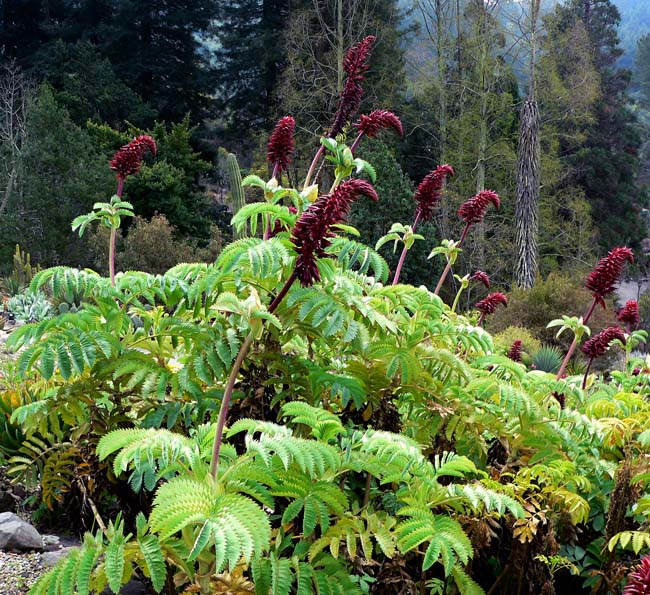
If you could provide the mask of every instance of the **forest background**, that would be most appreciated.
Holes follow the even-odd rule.
[[[491,187],[502,197],[502,207],[465,247],[458,272],[488,268],[495,284],[507,290],[517,285],[517,171],[522,108],[533,97],[539,109],[540,185],[538,200],[537,275],[574,278],[612,246],[627,244],[639,255],[646,239],[650,144],[650,3],[627,0],[489,0],[162,0],[2,0],[0,20],[0,270],[10,271],[17,243],[41,266],[63,264],[104,270],[106,240],[101,230],[78,239],[71,234],[70,221],[113,192],[114,178],[106,163],[112,153],[139,131],[154,135],[159,145],[159,156],[126,184],[125,193],[139,215],[124,232],[118,248],[118,267],[162,272],[178,261],[212,260],[231,236],[231,204],[224,154],[235,152],[245,173],[268,174],[264,144],[277,118],[288,113],[297,119],[300,152],[287,172],[293,184],[301,180],[330,118],[344,79],[342,58],[346,49],[370,33],[378,38],[362,106],[394,110],[404,122],[404,138],[386,136],[362,147],[359,154],[377,168],[381,209],[356,204],[350,221],[362,228],[362,240],[372,245],[396,221],[409,222],[414,185],[437,164],[449,162],[458,174],[447,184],[448,200],[435,221],[421,228],[429,246],[445,237],[457,237],[455,207],[478,190]],[[428,285],[437,278],[439,263],[427,260],[427,251],[416,244],[403,274],[404,281]],[[640,280],[648,276],[648,259],[641,256],[633,272]],[[392,267],[398,258],[386,253]],[[478,296],[467,293],[468,305]]]

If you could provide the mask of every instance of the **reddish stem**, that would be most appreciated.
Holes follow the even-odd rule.
[[[115,286],[115,260],[116,238],[117,230],[111,228],[109,246],[109,275],[112,286]],[[118,176],[118,185],[116,193],[118,197],[122,198],[124,184],[125,178],[121,176]]]
[[[323,154],[325,149],[323,145],[321,145],[314,157],[308,171],[303,187],[303,189],[309,186],[311,179],[316,168]]]
[[[265,214],[265,220],[263,236],[263,240],[268,240],[270,237],[270,214]],[[271,179],[276,178],[278,171],[279,167],[279,163],[276,162],[274,166]]]
[[[573,340],[559,370],[558,371],[556,377],[557,380],[561,379],[562,376],[577,346],[578,340],[578,336],[576,335]],[[583,323],[586,325],[594,311],[595,308],[598,302],[595,297],[586,315],[583,320]]]
[[[434,295],[438,295],[447,276],[451,269],[451,260],[448,260],[445,268],[442,274],[434,291]],[[470,228],[472,223],[467,223],[462,233],[458,243],[458,247],[460,247],[465,239]]]
[[[392,283],[392,285],[396,285],[399,281],[400,276],[402,267],[403,266],[408,249],[406,245],[405,245],[400,256]],[[415,233],[420,219],[420,213],[418,209],[412,228],[413,233]],[[360,135],[356,138],[360,138],[361,134]]]
[[[364,135],[364,133],[360,132],[359,133],[353,142],[350,148],[352,153],[354,153]]]
[[[486,312],[482,312],[478,322],[478,327],[482,327],[486,316]]]
[[[210,472],[213,478],[217,477],[220,452],[223,439],[223,433],[227,419],[228,411],[234,390],[235,383],[240,370],[253,342],[254,337],[251,331],[241,346],[231,369],[222,400],[219,412],[211,462]],[[268,307],[268,312],[272,314],[284,298],[298,276],[294,270],[278,294]]]
[[[593,358],[590,358],[589,362],[585,371],[585,372],[582,384],[583,391],[586,387],[587,380],[589,373],[591,367],[593,362]]]

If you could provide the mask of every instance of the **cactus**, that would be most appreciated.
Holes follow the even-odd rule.
[[[40,271],[40,266],[32,266],[30,254],[21,250],[17,243],[13,259],[13,270],[11,275],[0,279],[0,291],[6,295],[13,296],[20,294],[30,284],[33,277],[36,273]]]
[[[31,259],[30,254],[21,250],[19,245],[17,243],[16,246],[15,253],[13,257],[14,271],[14,276],[18,279],[21,284],[25,286],[29,285],[35,273],[39,271],[41,267],[33,267],[31,264]]]
[[[226,160],[227,172],[232,198],[232,205],[233,215],[237,213],[245,204],[245,197],[240,169],[236,157],[233,153],[228,153]],[[247,228],[242,229],[239,233],[233,229],[233,235],[234,239],[239,239],[248,235]]]

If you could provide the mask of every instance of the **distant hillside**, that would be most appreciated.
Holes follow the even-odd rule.
[[[646,0],[614,0],[621,14],[621,24],[619,28],[619,35],[621,40],[621,44],[626,53],[621,60],[622,65],[629,68],[633,68],[636,44],[639,38],[645,34],[650,32],[650,1]]]

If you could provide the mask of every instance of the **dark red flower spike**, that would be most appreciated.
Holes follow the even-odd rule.
[[[325,250],[330,246],[330,239],[334,236],[331,227],[345,220],[354,201],[361,196],[365,196],[375,201],[379,198],[373,186],[364,180],[358,179],[352,179],[342,183],[332,194],[321,196],[303,212],[292,231],[292,241],[298,253],[295,269],[296,275],[303,286],[308,286],[321,279],[316,263],[318,259],[326,256]]]
[[[375,110],[368,115],[362,114],[355,126],[360,133],[374,139],[382,129],[391,128],[401,137],[403,134],[403,127],[399,117],[392,112],[385,110]]]
[[[470,277],[470,281],[480,281],[488,290],[490,287],[490,279],[486,272],[481,271],[477,271]]]
[[[119,149],[114,155],[110,163],[110,168],[116,172],[118,177],[123,181],[130,175],[138,173],[141,167],[145,151],[151,152],[155,156],[157,152],[157,147],[154,139],[148,135],[142,135],[135,138],[130,142]]]
[[[455,175],[454,169],[448,164],[439,165],[439,166],[424,177],[418,186],[413,197],[418,204],[416,210],[416,220],[430,221],[433,216],[433,210],[439,203],[442,197],[442,192],[447,177]]]
[[[500,198],[496,192],[489,190],[483,190],[462,204],[457,214],[468,224],[474,224],[483,221],[488,207],[491,203],[497,210],[500,206]]]
[[[274,175],[279,175],[286,170],[291,161],[291,157],[295,150],[294,132],[295,130],[295,119],[291,116],[285,116],[279,120],[270,136],[267,149],[267,161],[274,167]]]
[[[624,306],[619,312],[617,316],[618,320],[627,326],[628,330],[632,330],[640,323],[640,318],[638,304],[635,300],[628,300]]]
[[[639,564],[634,571],[629,574],[627,584],[623,591],[623,595],[650,595],[650,556],[644,556]]]
[[[522,354],[522,340],[515,340],[512,345],[507,355],[508,358],[516,362],[520,363],[522,360],[521,354]]]
[[[366,72],[369,68],[368,61],[372,52],[373,45],[376,40],[375,36],[368,36],[360,42],[349,49],[342,65],[347,75],[345,83],[339,99],[339,105],[328,135],[333,138],[340,134],[347,122],[355,115],[359,108],[363,93],[362,83]]]
[[[632,250],[626,247],[618,247],[609,252],[607,256],[602,258],[587,278],[586,286],[591,292],[596,301],[605,307],[604,297],[612,293],[615,289],[619,281],[624,266],[626,262],[633,263],[634,259]]]

